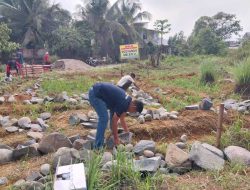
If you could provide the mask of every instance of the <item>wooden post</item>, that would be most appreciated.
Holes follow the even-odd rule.
[[[224,105],[225,104],[221,103],[219,109],[219,115],[217,128],[216,141],[216,147],[219,148],[220,148],[221,135],[222,127],[223,119],[224,109]]]

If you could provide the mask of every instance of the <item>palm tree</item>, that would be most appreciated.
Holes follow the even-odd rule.
[[[21,42],[23,46],[28,46],[33,48],[38,45],[42,46],[45,41],[45,32],[48,28],[52,26],[51,21],[53,22],[53,15],[57,12],[66,12],[59,8],[61,7],[57,4],[50,6],[48,0],[0,0],[0,11],[2,15],[6,18],[9,26],[13,31],[14,35],[13,37],[15,41]],[[50,26],[47,24],[50,23]]]
[[[143,41],[140,34],[139,34],[145,26],[151,19],[151,17],[152,17],[150,13],[146,11],[141,11],[142,9],[142,5],[139,0],[117,0],[117,2],[113,5],[109,15],[108,14],[108,18],[111,17],[110,19],[111,19],[115,17],[118,22],[124,27],[127,32],[127,43],[133,43],[137,41],[143,42]]]

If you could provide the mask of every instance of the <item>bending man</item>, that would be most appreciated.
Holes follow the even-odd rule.
[[[118,145],[120,143],[118,137],[118,129],[117,124],[120,119],[121,124],[125,131],[125,132],[129,132],[128,128],[125,121],[126,112],[141,112],[143,109],[143,103],[139,101],[133,99],[129,96],[126,95],[125,91],[114,85],[109,83],[97,83],[89,90],[89,99],[90,103],[93,107],[97,113],[99,118],[98,121],[97,131],[95,144],[95,148],[101,148],[104,144],[104,135],[108,122],[108,108],[111,114],[110,119],[111,124],[114,138],[115,145]]]

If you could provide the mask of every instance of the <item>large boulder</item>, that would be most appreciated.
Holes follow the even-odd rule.
[[[155,152],[155,147],[156,145],[154,141],[148,140],[142,140],[134,146],[134,151],[133,149],[134,153],[135,153],[139,155],[142,155],[145,149],[146,150],[152,150],[150,151]]]
[[[189,157],[190,157],[189,159],[193,161],[195,164],[204,169],[211,170],[219,170],[223,169],[225,161],[225,160],[213,152],[204,147],[200,142],[196,141],[192,146]]]
[[[59,149],[58,149],[56,153],[55,153],[53,157],[53,161],[52,166],[55,170],[58,165],[63,166],[73,164],[79,161],[80,159],[80,152],[73,148],[63,147]]]
[[[2,164],[12,161],[13,155],[13,151],[12,150],[4,149],[0,149],[0,164]]]
[[[181,165],[187,161],[188,161],[189,157],[188,153],[184,152],[183,150],[179,148],[174,144],[170,143],[172,144],[169,144],[167,148],[165,160],[168,165],[168,166],[173,167],[181,166]]]
[[[68,138],[62,134],[55,132],[43,138],[39,144],[38,150],[43,153],[46,154],[48,153],[57,151],[59,148],[63,147],[67,147],[71,148],[72,146],[72,144]]]
[[[230,146],[226,148],[225,148],[224,152],[227,158],[232,162],[240,163],[245,164],[245,165],[250,166],[250,152],[247,150],[241,147],[235,146]]]

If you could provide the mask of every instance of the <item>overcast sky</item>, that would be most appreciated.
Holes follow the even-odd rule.
[[[217,12],[222,11],[227,13],[236,14],[237,18],[241,21],[241,25],[243,26],[243,30],[242,35],[246,32],[250,32],[250,21],[249,23],[250,15],[250,0],[140,0],[143,6],[143,10],[149,11],[153,16],[153,21],[159,19],[168,19],[170,24],[172,25],[170,35],[172,35],[178,32],[183,31],[187,37],[192,31],[195,22],[199,17],[204,16],[214,16]],[[82,2],[81,0],[53,0],[56,2],[61,2],[62,7],[74,12],[76,5]],[[115,2],[115,0],[110,0],[111,3]],[[149,27],[154,28],[151,23]]]

